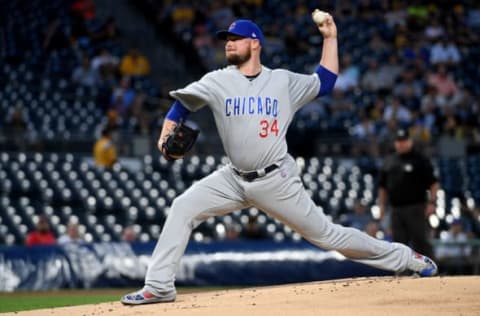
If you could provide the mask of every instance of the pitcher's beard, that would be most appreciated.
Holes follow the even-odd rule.
[[[230,55],[226,57],[228,64],[238,66],[243,64],[247,62],[251,57],[251,53],[249,52],[243,56],[241,56],[237,54]]]

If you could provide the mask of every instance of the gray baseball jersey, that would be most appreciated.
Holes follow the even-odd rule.
[[[211,108],[225,151],[235,167],[241,170],[248,171],[260,169],[279,161],[284,158],[287,153],[286,132],[295,112],[303,105],[313,100],[319,94],[320,82],[317,74],[307,75],[294,73],[283,69],[273,70],[263,66],[259,76],[251,81],[247,78],[234,66],[230,66],[223,69],[211,72],[206,75],[200,80],[192,83],[183,89],[171,92],[171,96],[179,100],[191,111],[196,111],[206,105]]]
[[[324,249],[334,249],[353,260],[391,271],[402,271],[412,266],[412,250],[403,244],[387,242],[373,238],[355,229],[333,224],[315,204],[304,189],[295,160],[287,153],[286,132],[296,110],[316,97],[320,88],[318,75],[302,75],[283,70],[273,70],[263,67],[259,76],[253,80],[246,79],[233,65],[224,69],[209,73],[200,80],[182,89],[171,92],[171,96],[181,101],[188,109],[195,111],[206,105],[211,108],[226,152],[233,165],[224,166],[194,184],[174,201],[151,259],[145,279],[145,288],[155,295],[172,298],[175,294],[175,270],[186,247],[192,230],[210,216],[223,215],[238,209],[254,206],[291,227],[312,243]],[[244,171],[260,170],[275,163],[279,168],[254,179],[246,179],[235,172],[234,167]]]

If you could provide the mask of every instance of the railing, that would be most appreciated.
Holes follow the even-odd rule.
[[[437,253],[438,251],[439,253],[440,247],[455,248],[456,256],[438,256],[437,261],[440,266],[440,271],[442,274],[442,269],[446,272],[451,272],[455,273],[468,274],[472,273],[476,275],[480,274],[480,239],[471,239],[464,241],[447,241],[439,239],[433,239],[431,241]]]

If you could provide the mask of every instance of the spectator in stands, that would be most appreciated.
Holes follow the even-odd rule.
[[[363,76],[361,80],[361,87],[367,91],[378,92],[379,90],[387,88],[388,81],[389,83],[391,74],[387,74],[381,71],[379,67],[378,62],[375,58],[370,58],[368,62],[368,67]]]
[[[463,139],[464,137],[464,132],[463,127],[459,121],[459,119],[456,115],[454,109],[450,107],[446,107],[445,110],[444,116],[442,117],[443,121],[443,124],[441,130],[441,135],[451,137],[455,139]]]
[[[444,115],[442,118],[442,123],[440,131],[440,134],[437,139],[437,151],[440,156],[449,157],[462,157],[466,155],[466,144],[465,139],[466,135],[466,127],[461,120],[455,113],[454,109],[451,107],[446,107],[444,110]],[[458,186],[450,188],[451,193],[457,194],[461,192],[462,188]]]
[[[427,25],[424,31],[424,34],[427,39],[432,40],[436,40],[443,37],[443,35],[444,37],[446,32],[444,27],[440,24],[439,17],[435,16],[430,19],[429,25]]]
[[[395,134],[400,125],[396,119],[393,118],[385,122],[385,121],[381,120],[382,124],[380,124],[377,131],[378,135],[377,137],[379,146],[379,152],[382,154],[391,153],[392,149],[392,145],[395,140]]]
[[[412,114],[412,123],[409,129],[409,133],[410,133],[412,140],[417,147],[425,150],[427,146],[431,144],[432,136],[430,129],[425,123],[424,118],[420,116],[418,111],[414,111]]]
[[[403,50],[408,46],[409,42],[409,35],[408,28],[403,24],[397,24],[393,29],[393,40],[394,48],[398,49],[399,50]]]
[[[369,42],[367,52],[368,56],[376,56],[374,57],[381,60],[385,57],[390,53],[390,49],[386,42],[383,39],[379,33],[380,32],[374,32],[376,33],[372,34]]]
[[[137,94],[131,86],[131,78],[127,76],[123,76],[117,86],[113,89],[112,93],[111,102],[111,106],[110,108],[114,110],[118,113],[121,118],[126,119],[130,114],[131,108],[137,96]]]
[[[410,244],[415,251],[433,255],[432,247],[427,238],[428,227],[427,220],[428,216],[434,213],[435,209],[437,192],[440,184],[434,174],[432,165],[430,161],[413,148],[413,143],[407,130],[401,128],[396,131],[395,147],[396,153],[385,160],[379,178],[378,201],[382,217],[385,213],[387,202],[391,209],[391,227],[394,241]],[[430,194],[430,198],[427,203],[427,190]]]
[[[366,230],[366,225],[373,220],[372,216],[369,214],[367,206],[360,200],[358,198],[354,203],[352,213],[343,214],[340,218],[340,222],[342,225],[352,227],[362,231]]]
[[[414,89],[412,85],[410,85],[405,87],[405,89],[401,95],[399,96],[401,100],[401,102],[405,107],[407,109],[412,113],[412,112],[419,111],[421,106],[420,105],[420,98],[415,94]]]
[[[357,87],[359,83],[360,72],[358,67],[352,63],[352,58],[350,54],[346,54],[341,57],[340,72],[337,79],[334,89],[336,90],[347,91]]]
[[[215,51],[214,42],[212,37],[208,30],[208,26],[205,24],[197,24],[194,29],[194,34],[193,45],[200,58],[202,59],[203,63],[208,70],[214,69],[216,67],[215,60]]]
[[[70,42],[61,26],[59,18],[56,16],[52,15],[45,30],[43,42],[43,49],[48,53],[61,49],[67,48],[70,46]]]
[[[179,1],[169,6],[171,7],[164,11],[170,12],[170,17],[173,24],[173,30],[178,34],[182,34],[183,31],[190,28],[191,24],[194,22],[196,11],[193,5],[187,1]]]
[[[248,221],[241,232],[241,238],[248,239],[263,239],[267,238],[267,236],[264,229],[262,229],[262,228],[258,222],[258,217],[256,216],[249,216]]]
[[[121,123],[121,120],[117,111],[113,109],[109,109],[106,114],[106,122],[104,128],[115,130],[119,128]],[[101,129],[100,132],[101,134]]]
[[[237,223],[228,223],[230,224],[225,224],[225,239],[228,240],[232,241],[233,240],[238,240],[239,236],[240,236],[240,232],[242,229],[241,225],[240,225]]]
[[[381,2],[382,4],[392,6],[390,7],[386,7],[385,10],[386,11],[384,17],[388,27],[393,30],[397,26],[401,26],[406,27],[407,15],[406,4],[402,1],[384,1],[386,2]]]
[[[72,76],[72,81],[77,84],[88,87],[95,87],[99,84],[98,72],[94,70],[91,64],[90,58],[87,56],[83,56],[81,64],[76,67],[73,71]]]
[[[442,243],[436,249],[435,254],[438,259],[446,262],[446,268],[449,274],[464,274],[466,262],[465,259],[469,257],[472,252],[472,248],[467,244],[468,240],[468,235],[464,232],[464,228],[460,219],[455,219],[450,225],[449,230],[442,233],[440,237]]]
[[[129,242],[133,242],[137,241],[138,237],[138,235],[133,225],[130,225],[125,227],[122,233],[122,241]]]
[[[27,234],[25,242],[25,246],[48,245],[52,245],[56,243],[56,238],[50,228],[50,225],[45,215],[40,215],[37,222],[35,226],[35,230]]]
[[[461,60],[461,56],[458,48],[454,42],[449,41],[447,37],[443,35],[438,41],[438,42],[431,47],[430,56],[430,63],[435,64],[446,63],[450,65],[454,64],[458,64]]]
[[[84,241],[83,240],[79,230],[78,224],[75,222],[69,222],[66,229],[66,233],[62,235],[58,238],[58,244],[76,243],[80,243]]]
[[[402,48],[402,60],[409,65],[416,65],[423,69],[424,65],[428,63],[429,57],[429,48],[427,44],[420,38],[412,38],[407,40],[407,41]]]
[[[79,15],[80,16],[85,20],[91,20],[95,18],[96,16],[96,10],[94,1],[90,0],[73,0],[71,6],[71,10],[75,15]]]
[[[411,114],[409,110],[402,104],[400,98],[396,97],[392,97],[388,103],[385,109],[383,116],[384,121],[388,122],[392,119],[394,119],[398,121],[402,126],[404,125],[408,125],[411,121]]]
[[[91,35],[92,39],[93,40],[98,43],[113,43],[119,40],[121,34],[115,19],[113,16],[109,16],[106,20],[103,25],[101,25],[99,29]]]
[[[285,51],[289,57],[293,58],[297,56],[306,54],[309,50],[309,46],[307,42],[303,38],[299,37],[296,29],[294,25],[289,24],[285,26],[285,31],[283,37],[283,42],[285,49]],[[338,84],[338,78],[337,80],[336,87]],[[342,66],[341,69],[345,69]]]
[[[117,161],[117,149],[113,137],[114,130],[110,128],[105,128],[102,132],[102,136],[95,142],[93,150],[94,159],[97,166],[105,168],[111,168]]]
[[[479,37],[478,32],[473,31],[472,25],[477,23],[472,23],[470,18],[478,14],[479,10],[473,10],[470,8],[468,14],[462,13],[464,18],[463,18],[462,22],[455,25],[455,41],[459,44],[459,48],[468,46],[472,46],[479,42]]]
[[[105,73],[103,72],[111,73],[115,73],[116,68],[119,62],[119,61],[118,57],[112,55],[108,49],[106,48],[102,48],[99,52],[92,60],[91,65],[94,70],[99,72],[100,73]]]
[[[6,116],[4,127],[4,131],[6,135],[10,140],[15,150],[25,150],[26,146],[27,126],[28,119],[27,114],[24,108],[22,101],[18,101],[14,107],[10,108]]]
[[[460,220],[465,232],[469,238],[477,239],[480,238],[480,209],[478,208],[468,206],[466,202],[464,197],[462,197],[460,205]]]
[[[448,72],[447,68],[445,64],[438,64],[436,72],[430,73],[427,78],[428,84],[434,86],[438,94],[445,97],[449,98],[453,98],[457,91],[457,86],[452,76]]]
[[[417,0],[418,1],[412,1],[410,5],[407,6],[407,24],[410,30],[414,32],[418,32],[423,30],[427,24],[429,17],[429,9],[427,5],[421,1]]]
[[[430,107],[436,110],[438,108],[442,108],[446,105],[447,101],[446,97],[442,95],[439,94],[436,87],[432,85],[427,85],[425,94],[421,97],[421,102],[420,100],[421,106],[422,112],[428,111]]]
[[[438,132],[438,114],[434,105],[434,104],[430,103],[425,106],[422,106],[420,117],[424,126],[429,132],[432,136],[437,134]]]
[[[419,98],[423,95],[424,91],[423,87],[425,83],[423,77],[424,76],[419,76],[415,65],[409,65],[404,69],[399,78],[393,87],[391,92],[394,96],[398,96],[400,97],[409,93],[413,93],[413,95]],[[407,91],[411,90],[411,92]]]
[[[376,156],[376,134],[375,125],[371,118],[363,111],[359,113],[359,122],[352,127],[351,134],[355,140],[352,150],[354,155],[362,154],[366,154]]]
[[[71,17],[70,38],[72,47],[78,51],[84,50],[88,50],[90,47],[90,32],[88,26],[87,27],[84,17],[75,12],[72,12]]]
[[[210,3],[209,14],[213,22],[216,29],[227,29],[232,22],[235,18],[233,12],[231,8],[228,4],[223,1],[214,1]]]
[[[130,112],[131,116],[135,121],[135,125],[136,131],[144,135],[148,135],[150,131],[150,125],[154,120],[158,119],[158,115],[152,111],[148,111],[146,107],[146,99],[147,97],[145,93],[140,93],[136,95],[136,96],[131,106],[131,110]]]
[[[378,96],[378,97],[374,99],[372,107],[368,109],[369,115],[377,124],[382,121],[384,110],[385,110],[386,102],[385,98]]]
[[[388,61],[380,66],[379,72],[383,75],[380,76],[385,80],[384,84],[385,88],[391,89],[394,85],[400,76],[403,70],[403,66],[399,64],[399,60],[396,54],[392,54],[388,57]]]
[[[120,73],[125,76],[142,77],[146,76],[150,74],[150,64],[148,59],[142,54],[138,48],[132,48],[122,59],[120,63]]]
[[[477,111],[474,96],[472,90],[466,87],[461,87],[455,95],[450,101],[451,106],[455,108],[457,115],[463,119],[461,120],[467,120],[470,118],[475,116]]]
[[[380,226],[378,222],[374,220],[370,220],[365,226],[364,230],[368,235],[372,237],[377,238],[384,239],[379,237],[381,237],[381,233]]]

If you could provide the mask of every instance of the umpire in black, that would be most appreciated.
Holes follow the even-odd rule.
[[[385,215],[385,207],[388,202],[391,209],[391,227],[394,241],[409,245],[418,252],[433,258],[433,250],[428,238],[427,217],[435,211],[435,204],[439,183],[434,174],[431,161],[415,150],[407,129],[397,129],[395,137],[395,154],[387,158],[380,173],[378,199],[381,216]]]

